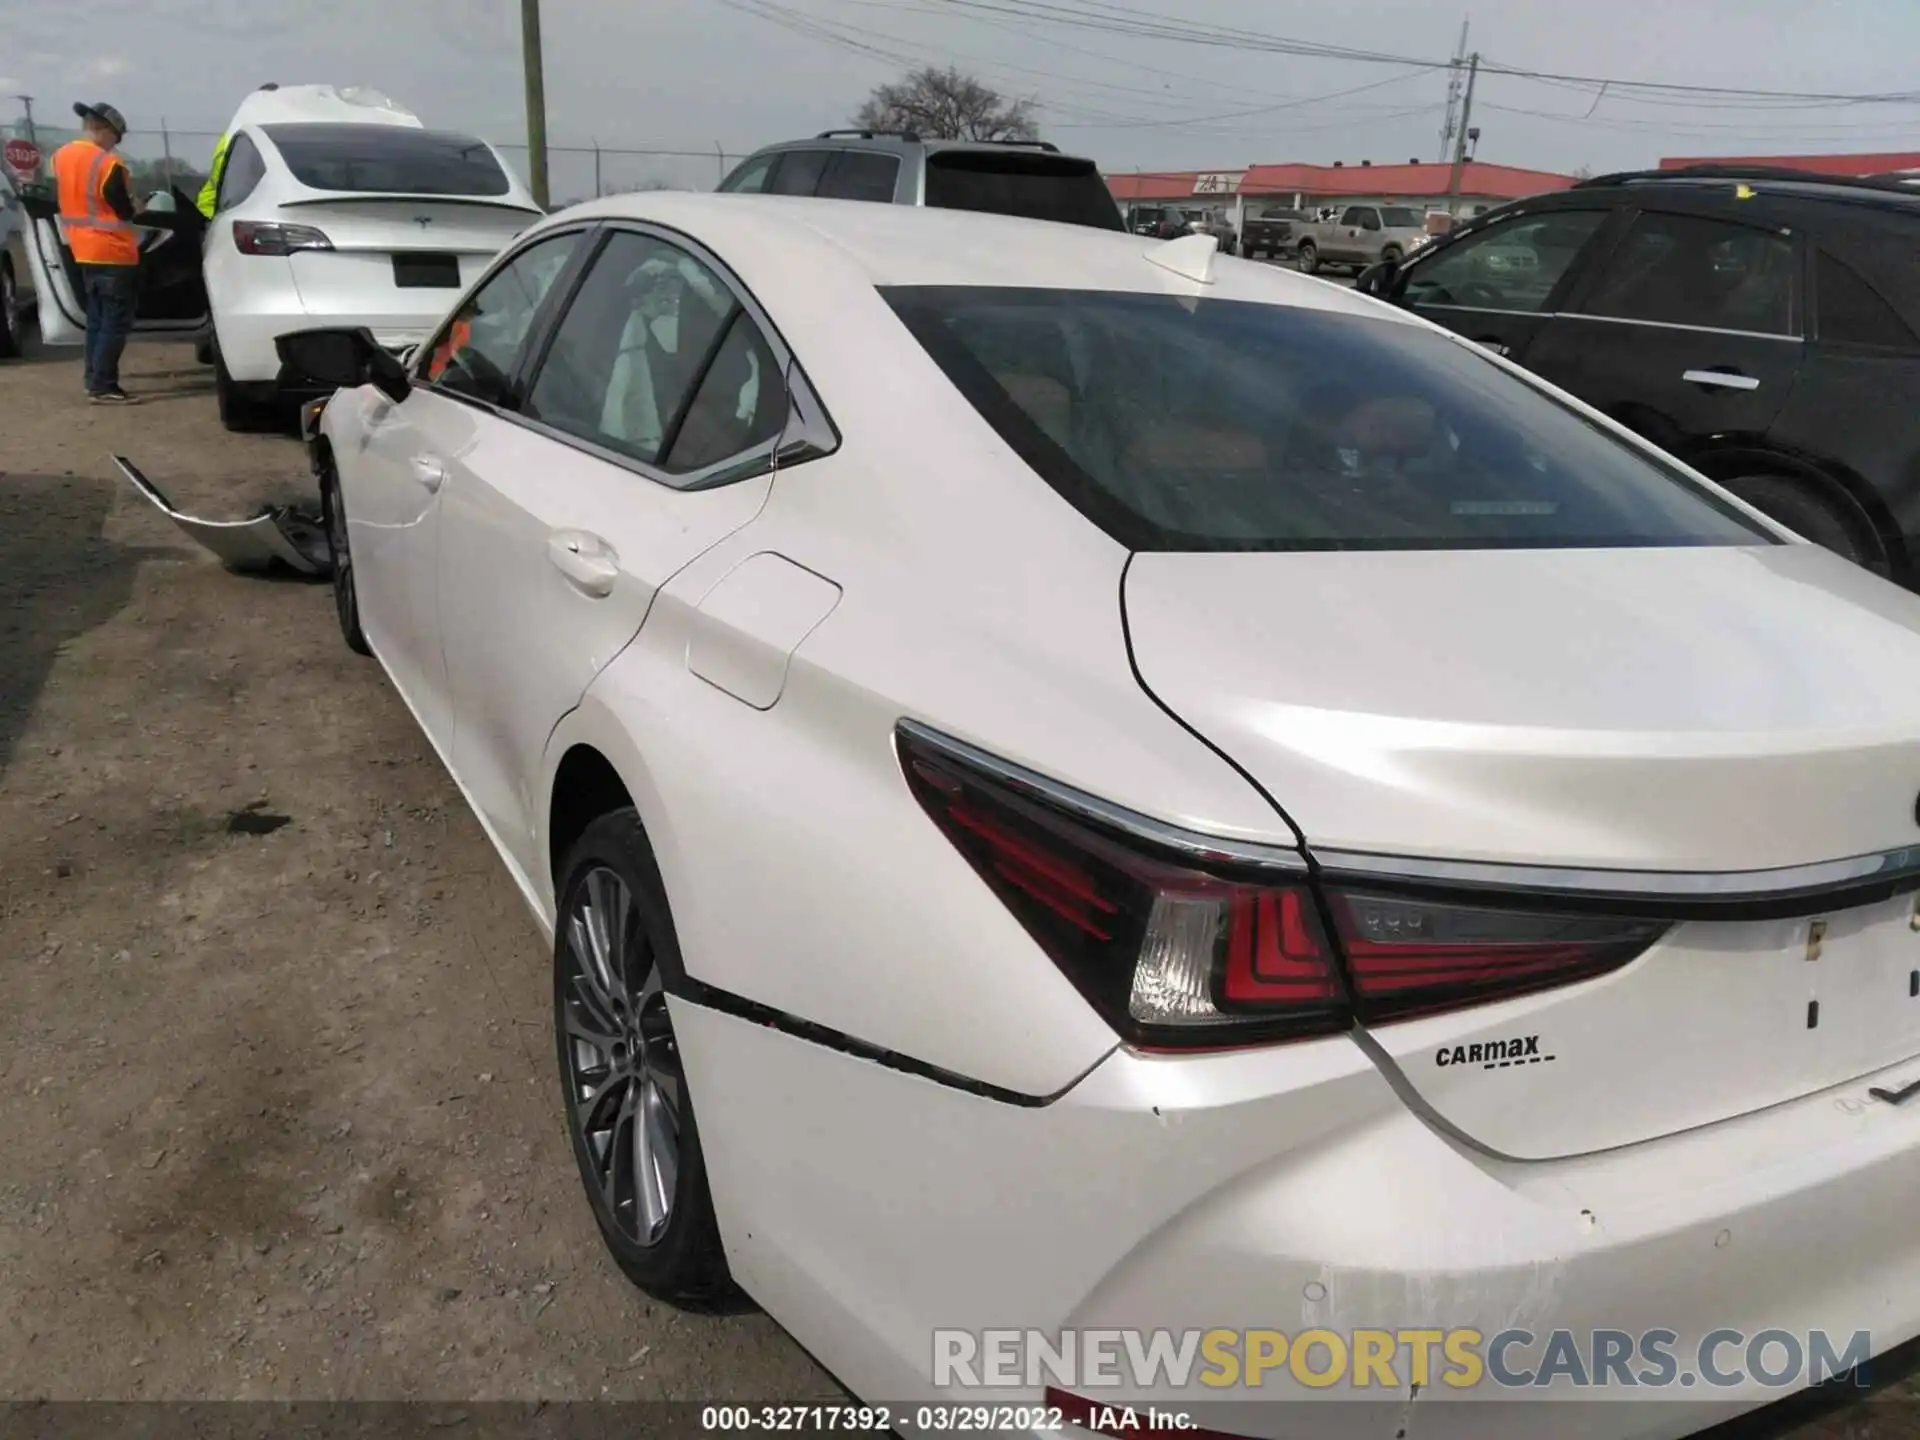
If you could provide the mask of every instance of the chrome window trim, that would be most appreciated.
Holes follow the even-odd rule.
[[[1296,848],[1225,839],[1186,829],[1092,796],[1023,766],[1001,758],[915,720],[903,718],[896,722],[895,733],[949,756],[996,779],[1066,811],[1197,862],[1256,866],[1304,875],[1308,868],[1306,859]]]
[[[1658,871],[1540,866],[1400,856],[1332,849],[1312,849],[1319,869],[1346,879],[1366,877],[1546,894],[1734,902],[1791,898],[1857,886],[1909,882],[1920,890],[1920,844],[1867,854],[1794,866],[1744,871]]]
[[[727,290],[746,317],[756,325],[773,354],[791,394],[787,425],[769,440],[694,472],[673,472],[553,426],[521,412],[494,412],[546,437],[629,470],[665,488],[686,491],[703,490],[751,478],[774,468],[777,456],[792,451],[811,457],[834,453],[840,442],[839,432],[787,341],[752,293],[714,252],[686,233],[655,222],[608,215],[600,221],[607,236],[624,231],[683,250],[704,265]],[[527,377],[529,397],[539,373],[537,368]],[[589,262],[598,264],[598,252]]]
[[[411,382],[428,393],[475,408],[575,450],[627,470],[662,487],[682,491],[705,490],[753,478],[776,469],[779,458],[793,452],[795,463],[836,452],[841,436],[793,352],[758,301],[718,257],[692,237],[664,225],[619,217],[598,216],[524,236],[510,253],[501,255],[461,298],[429,342],[420,345]],[[773,438],[694,472],[672,472],[515,410],[426,381],[418,372],[432,354],[432,347],[469,299],[519,255],[548,239],[567,234],[588,235],[597,232],[629,231],[681,249],[700,261],[723,284],[773,352],[791,393],[787,425]]]
[[[1773,341],[1790,344],[1802,344],[1805,338],[1802,333],[1789,334],[1699,326],[1579,312],[1554,312],[1553,318],[1578,320],[1612,324],[1641,326],[1677,331]]]

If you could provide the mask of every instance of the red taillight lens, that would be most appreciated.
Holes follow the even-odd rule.
[[[902,726],[895,738],[909,786],[928,814],[1051,958],[1124,1039],[1143,1047],[1223,1047],[1343,1031],[1357,1021],[1376,1024],[1504,999],[1601,975],[1641,955],[1668,927],[1660,921],[1552,913],[1464,898],[1395,894],[1278,865],[1200,862],[1097,815],[1097,801],[1084,812],[910,726]]]
[[[1219,1046],[1343,1030],[1351,1023],[1333,949],[1327,941],[1304,873],[1267,876],[1201,867],[1051,804],[902,732],[897,739],[908,782],[926,811],[1046,952],[1122,1036],[1141,1046]]]
[[[333,248],[329,239],[321,230],[308,226],[237,220],[233,224],[233,236],[236,247],[243,254],[265,256],[285,256],[299,250],[329,250]]]
[[[1329,891],[1329,907],[1350,974],[1360,1019],[1374,1023],[1502,999],[1590,978],[1622,966],[1645,951],[1668,927],[1662,923],[1631,919],[1538,913],[1335,888]]]

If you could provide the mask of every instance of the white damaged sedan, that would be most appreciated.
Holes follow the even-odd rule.
[[[656,1297],[711,1307],[744,1290],[902,1434],[950,1429],[956,1402],[1048,1406],[1013,1423],[1082,1418],[1088,1397],[1184,1406],[1201,1394],[1165,1371],[1105,1389],[1051,1352],[995,1378],[982,1331],[1238,1335],[1394,1335],[1670,1333],[1683,1378],[1645,1403],[1593,1405],[1544,1381],[1538,1343],[1457,1394],[1392,1358],[1389,1414],[1339,1411],[1344,1432],[1494,1434],[1675,1435],[1806,1383],[1772,1362],[1687,1390],[1705,1337],[1778,1331],[1882,1351],[1920,1334],[1920,1103],[1920,732],[1920,600],[1779,528],[1578,402],[1421,320],[1324,283],[1175,242],[1000,217],[826,200],[667,194],[613,197],[555,215],[517,239],[404,369],[361,333],[286,337],[282,357],[344,388],[309,419],[347,641],[376,655],[465,794],[553,947],[555,1036],[566,1119],[592,1215],[621,1268]],[[1207,1381],[1205,1428],[1253,1436],[1300,1433],[1296,1401],[1383,1394],[1320,1382],[1334,1345],[1308,1362]],[[1459,1404],[1505,1386],[1566,1410]]]

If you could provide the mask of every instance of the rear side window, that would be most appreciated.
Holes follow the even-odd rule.
[[[1599,316],[1780,336],[1797,334],[1798,317],[1795,296],[1795,251],[1791,240],[1774,232],[1692,216],[1642,214],[1605,262],[1596,286],[1580,309]]]
[[[727,176],[719,188],[723,193],[759,193],[764,190],[777,156],[760,156],[748,160]]]
[[[898,156],[869,151],[847,150],[840,152],[818,193],[823,197],[886,203],[891,203],[895,196],[900,165]]]
[[[216,201],[216,214],[246,200],[265,175],[265,168],[257,147],[246,134],[232,137],[223,163]]]
[[[1856,270],[1822,250],[1816,257],[1816,287],[1819,337],[1825,342],[1892,349],[1912,350],[1920,347],[1911,328]]]
[[[509,178],[487,145],[475,137],[456,133],[380,124],[297,124],[268,126],[263,129],[297,181],[308,188],[343,193],[385,193],[430,196],[500,197],[510,192]]]
[[[892,288],[882,293],[959,391],[1023,459],[1088,518],[1132,549],[1167,551],[1623,547],[1768,544],[1774,538],[1679,472],[1668,469],[1454,339],[1405,322],[1283,306],[1129,293],[973,288]]]
[[[823,150],[794,150],[781,153],[778,157],[766,193],[788,195],[813,196],[834,152]]]
[[[925,204],[934,207],[987,212],[1075,224],[1107,230],[1125,230],[1117,204],[1092,161],[1034,152],[949,150],[931,152],[926,159]]]
[[[648,464],[658,464],[673,438],[676,422],[734,318],[738,303],[725,283],[695,256],[652,236],[621,232],[610,236],[569,305],[531,388],[525,413],[560,430]],[[746,402],[741,388],[735,394],[736,407]],[[767,375],[762,390],[777,382]]]

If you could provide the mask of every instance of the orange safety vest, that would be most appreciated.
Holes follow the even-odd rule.
[[[83,264],[138,265],[139,241],[135,226],[118,218],[105,200],[105,187],[115,168],[125,169],[125,163],[112,153],[82,138],[60,148],[51,159],[57,185],[60,231],[76,261]]]

